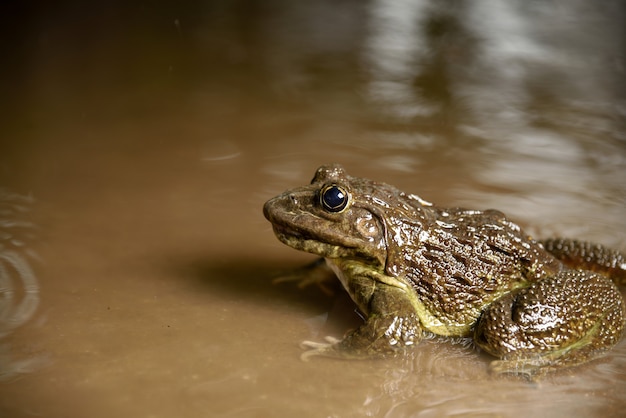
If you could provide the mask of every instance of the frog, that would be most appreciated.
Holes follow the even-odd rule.
[[[620,252],[598,244],[567,238],[535,239],[497,209],[475,210],[458,207],[444,208],[385,183],[349,175],[341,164],[331,163],[318,168],[310,184],[285,191],[264,204],[263,211],[279,241],[295,249],[316,255],[324,262],[316,264],[338,279],[363,316],[363,323],[340,338],[329,337],[323,342],[304,341],[305,359],[315,356],[359,359],[402,354],[428,337],[465,339],[492,357],[488,369],[494,373],[542,376],[549,372],[580,365],[600,357],[619,342],[624,331],[626,316],[624,299],[618,287],[626,284],[626,257]]]

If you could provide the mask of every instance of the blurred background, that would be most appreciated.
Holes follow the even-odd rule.
[[[445,1],[320,0],[302,3],[284,0],[207,0],[203,1],[120,2],[2,2],[0,92],[0,416],[186,417],[505,416],[619,416],[626,404],[626,345],[623,341],[603,360],[549,377],[539,385],[487,375],[488,356],[448,341],[427,341],[405,357],[383,361],[343,362],[321,359],[301,363],[299,341],[341,335],[360,321],[346,295],[272,282],[275,276],[314,259],[278,243],[260,209],[265,201],[283,190],[308,183],[319,164],[341,162],[350,174],[384,181],[441,205],[500,209],[535,237],[568,236],[597,242],[626,251],[626,67],[626,7],[623,1]]]

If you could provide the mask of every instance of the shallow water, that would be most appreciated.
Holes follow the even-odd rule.
[[[619,416],[626,405],[626,341],[622,341],[605,359],[551,376],[538,383],[488,376],[488,356],[447,341],[426,341],[402,358],[372,361],[300,360],[299,342],[341,334],[360,321],[347,297],[339,292],[331,296],[314,287],[301,289],[290,283],[272,284],[272,279],[315,258],[278,243],[261,211],[262,203],[282,190],[307,183],[320,163],[341,162],[351,174],[381,180],[440,204],[500,209],[538,238],[556,235],[584,238],[626,251],[626,155],[623,5],[619,1],[583,2],[423,2],[343,1],[291,2],[274,0],[210,2],[156,7],[119,5],[3,6],[10,19],[2,38],[6,52],[0,104],[4,117],[0,153],[0,254],[9,279],[2,282],[0,345],[0,416],[185,417],[224,416],[378,417],[501,416]]]

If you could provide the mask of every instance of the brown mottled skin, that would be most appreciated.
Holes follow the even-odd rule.
[[[472,337],[477,345],[497,358],[490,366],[493,371],[503,373],[541,374],[553,369],[584,363],[609,349],[620,340],[625,324],[625,303],[614,282],[626,284],[626,262],[622,254],[597,245],[572,240],[558,239],[535,241],[496,209],[483,211],[437,207],[414,195],[404,193],[390,185],[348,175],[340,165],[320,166],[310,185],[290,190],[268,201],[264,207],[264,214],[271,223],[279,240],[294,248],[322,256],[366,317],[366,322],[341,339],[325,343],[307,343],[309,355],[359,358],[394,352],[418,343],[425,333],[455,337]]]

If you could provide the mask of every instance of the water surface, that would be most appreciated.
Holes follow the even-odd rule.
[[[623,4],[617,1],[583,2],[429,2],[343,1],[292,2],[275,0],[203,2],[161,7],[71,3],[54,6],[3,6],[13,17],[3,31],[4,60],[0,106],[4,115],[0,151],[0,250],[9,280],[3,281],[0,329],[0,416],[185,417],[226,416],[376,417],[503,416],[619,416],[626,405],[626,342],[622,342],[602,360],[531,383],[520,379],[491,377],[487,372],[488,356],[449,341],[426,341],[402,358],[372,361],[300,360],[299,341],[341,335],[360,321],[346,295],[272,282],[274,277],[315,259],[278,243],[261,211],[263,202],[286,189],[309,182],[319,164],[340,161],[351,174],[385,181],[441,205],[500,209],[538,238],[556,235],[589,239],[626,251],[626,162]]]

